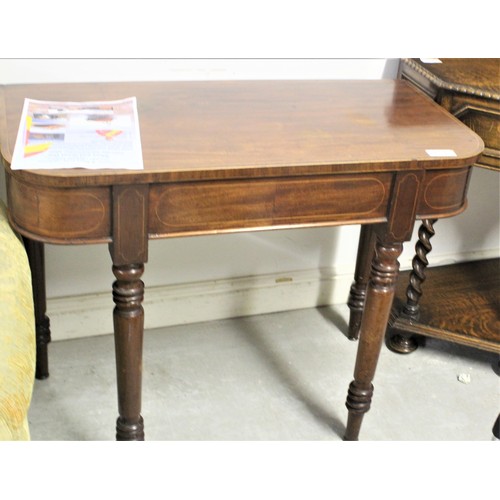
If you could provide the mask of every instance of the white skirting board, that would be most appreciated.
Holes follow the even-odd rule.
[[[175,325],[262,314],[298,309],[346,303],[350,287],[353,281],[354,269],[341,269],[326,268],[320,269],[295,271],[287,273],[264,275],[173,285],[168,285],[148,288],[146,283],[144,304],[145,314],[145,329],[152,329]],[[47,313],[50,319],[52,337],[53,341],[109,334],[113,332],[112,311],[114,307],[111,291],[97,294],[72,296],[59,298],[49,298],[47,302]],[[434,256],[435,260],[433,265],[444,265],[467,261],[494,258],[499,256],[498,248],[460,254]],[[401,272],[411,268],[411,258],[401,262]]]
[[[284,274],[247,277],[177,285],[171,285],[148,288],[146,283],[144,304],[145,314],[145,329],[151,329],[174,325],[261,314],[333,304],[346,303],[350,286],[353,278],[353,272],[334,276],[330,269],[308,271],[296,271]],[[114,307],[111,290],[107,293],[75,296],[49,299],[47,305],[47,313],[50,319],[52,337],[54,341],[113,333],[112,311]]]

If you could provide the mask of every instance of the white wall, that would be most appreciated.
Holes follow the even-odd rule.
[[[246,314],[255,314],[293,308],[345,302],[353,272],[359,227],[349,227],[290,230],[150,241],[150,254],[144,277],[146,285],[146,328]],[[97,60],[93,59],[61,60],[0,59],[0,83],[30,83],[74,81],[253,79],[375,79],[396,77],[397,59],[289,59],[285,60],[231,59],[180,60],[144,59]],[[54,340],[86,335],[112,332],[110,287],[113,279],[107,246],[60,247],[48,245],[46,249],[48,312],[51,317]],[[468,211],[457,217],[439,221],[433,243],[431,265],[499,256],[498,173],[478,169],[474,172],[470,189]],[[400,260],[403,269],[409,268],[413,254],[413,242],[408,244]],[[0,179],[4,199],[4,180]]]

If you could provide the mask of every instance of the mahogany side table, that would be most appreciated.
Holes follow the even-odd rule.
[[[2,159],[5,163],[10,222],[29,242],[39,320],[45,316],[42,244],[47,243],[70,245],[104,243],[109,245],[113,269],[114,328],[119,413],[115,436],[121,440],[144,440],[144,423],[141,414],[141,388],[144,284],[141,279],[148,254],[148,239],[165,238],[257,230],[362,224],[375,239],[371,278],[368,282],[354,377],[347,394],[348,421],[344,439],[357,440],[364,413],[368,411],[372,397],[372,382],[392,305],[403,242],[411,237],[415,219],[451,216],[464,210],[470,169],[485,147],[481,139],[437,104],[402,81],[372,81],[164,82],[56,84],[3,86],[0,90],[0,131]],[[66,101],[113,100],[132,96],[137,98],[144,162],[144,171],[98,170],[13,171],[9,168],[24,98]]]

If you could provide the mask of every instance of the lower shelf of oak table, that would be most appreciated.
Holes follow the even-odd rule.
[[[423,295],[420,300],[420,316],[418,321],[410,320],[400,314],[406,301],[406,289],[408,285],[409,271],[401,273],[396,294],[389,331],[391,335],[399,333],[406,337],[412,334],[434,337],[494,352],[500,352],[500,259],[485,260],[428,268],[426,272],[426,279],[422,286]]]

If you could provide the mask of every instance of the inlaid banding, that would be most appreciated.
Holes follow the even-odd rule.
[[[376,177],[372,174],[362,178],[348,175],[332,177],[311,177],[307,181],[290,178],[282,179],[262,179],[239,181],[191,182],[153,186],[150,195],[150,233],[163,234],[202,231],[226,230],[246,228],[260,228],[284,225],[324,223],[342,221],[354,218],[381,218],[385,217],[392,174],[381,174]]]
[[[64,242],[79,240],[104,240],[110,236],[111,223],[110,192],[108,187],[77,189],[67,189],[44,187],[33,187],[27,184],[23,184],[12,178],[9,183],[9,201],[14,222],[20,230],[42,237],[48,237],[52,240]]]

